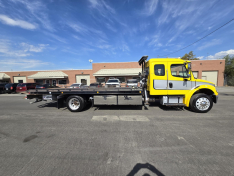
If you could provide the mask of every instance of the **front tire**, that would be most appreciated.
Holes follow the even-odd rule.
[[[200,113],[205,113],[209,111],[210,111],[213,106],[213,102],[210,96],[207,95],[203,93],[200,93],[193,95],[190,101],[190,107],[192,111]]]
[[[83,98],[79,96],[71,95],[73,96],[68,97],[66,101],[67,108],[72,112],[79,112],[84,108],[85,104],[85,102]]]

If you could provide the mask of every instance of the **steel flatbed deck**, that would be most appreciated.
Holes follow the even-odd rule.
[[[140,88],[129,88],[122,87],[118,88],[60,88],[42,89],[34,89],[28,90],[28,93],[31,95],[35,95],[50,94],[54,95],[67,94],[78,94],[97,95],[141,95],[142,93],[142,89]]]

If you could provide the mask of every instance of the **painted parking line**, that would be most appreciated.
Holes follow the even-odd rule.
[[[143,116],[93,116],[92,121],[99,121],[106,122],[121,121],[130,121],[128,122],[136,121],[141,122],[150,121],[147,117]]]

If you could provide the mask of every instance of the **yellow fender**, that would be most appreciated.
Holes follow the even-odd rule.
[[[196,88],[190,90],[186,95],[185,93],[185,100],[184,105],[185,103],[186,107],[189,107],[190,100],[194,93],[202,89],[208,89],[212,91],[217,97],[218,93],[215,88],[214,86],[208,85],[202,85],[195,87]]]

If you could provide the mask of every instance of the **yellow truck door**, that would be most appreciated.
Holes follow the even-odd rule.
[[[185,62],[168,62],[168,95],[185,95],[190,89],[191,91],[191,81],[189,76],[188,75],[188,71],[185,66],[184,63]]]
[[[150,87],[149,85],[150,91],[150,95],[167,95],[167,62],[163,62],[153,61],[154,62],[150,63]]]

